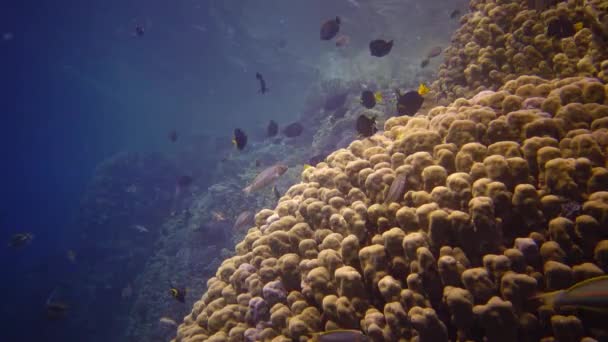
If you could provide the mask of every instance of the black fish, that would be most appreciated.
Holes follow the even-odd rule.
[[[562,16],[563,17],[556,18],[549,21],[547,28],[547,35],[551,37],[561,39],[566,38],[572,36],[576,33],[574,27],[574,26],[570,20]]]
[[[241,129],[237,128],[234,131],[234,136],[232,142],[235,145],[238,150],[243,150],[247,144],[247,136]]]
[[[334,38],[337,34],[339,32],[340,24],[341,22],[339,17],[334,18],[336,19],[331,19],[324,22],[321,27],[320,34],[320,39],[323,40],[330,40]]]
[[[137,25],[135,28],[135,35],[138,37],[142,37],[144,35],[145,31],[144,27],[141,25]]]
[[[361,104],[365,107],[369,109],[373,108],[376,104],[375,94],[372,91],[368,90],[364,90],[361,94]]]
[[[193,179],[191,176],[185,175],[181,175],[183,176],[178,177],[177,181],[177,185],[182,188],[188,187],[193,181]]]
[[[358,117],[356,124],[356,129],[360,136],[364,137],[368,137],[376,133],[377,131],[376,125],[376,121],[375,117],[369,118],[363,114]]]
[[[416,91],[410,91],[402,95],[397,91],[398,100],[397,101],[397,112],[401,115],[412,115],[416,113],[421,107],[425,99]]]
[[[345,104],[347,98],[348,92],[343,93],[331,96],[327,98],[324,105],[324,109],[327,111],[332,111],[337,109],[341,107]]]
[[[175,287],[171,282],[169,283],[170,287],[170,293],[173,298],[182,303],[186,302],[185,301],[186,289],[184,288],[179,288]]]
[[[431,61],[427,58],[423,60],[422,59],[421,65],[420,63],[421,68],[425,68],[429,63]]]
[[[259,92],[263,94],[267,92],[269,90],[266,86],[266,83],[263,77],[260,73],[256,72],[256,79],[259,80],[260,84],[260,87]]]
[[[449,16],[451,18],[449,19],[454,19],[461,16],[461,11],[458,9],[456,9],[452,11]]]
[[[300,135],[303,131],[303,127],[300,123],[296,122],[291,124],[290,124],[283,129],[282,131],[284,135],[291,138],[292,137],[296,137]]]
[[[176,130],[172,130],[169,134],[168,137],[171,142],[176,142],[178,138],[178,135]]]
[[[314,156],[309,159],[308,164],[312,166],[317,166],[315,165],[321,162],[324,161],[327,156],[327,154],[326,153],[322,153]]]
[[[383,39],[377,39],[379,40],[374,40],[369,43],[369,48],[372,56],[378,57],[382,57],[387,55],[391,50],[393,46],[393,40],[389,41],[381,40]]]
[[[17,248],[24,246],[30,243],[32,240],[34,236],[30,233],[17,233],[13,235],[12,235],[7,245],[10,247]]]
[[[277,135],[278,131],[278,125],[275,121],[271,120],[270,121],[267,127],[267,137],[273,137]]]

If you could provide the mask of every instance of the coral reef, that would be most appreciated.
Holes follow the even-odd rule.
[[[470,97],[484,90],[496,90],[507,82],[516,78],[520,75],[534,75],[549,79],[577,76],[596,77],[608,82],[606,71],[608,64],[605,58],[608,49],[604,10],[600,10],[602,1],[561,1],[555,6],[550,6],[539,12],[528,8],[529,1],[470,1],[471,12],[461,18],[461,26],[453,37],[452,45],[445,50],[445,60],[439,69],[439,78],[432,86],[441,96],[451,100],[461,97]],[[561,39],[553,37],[548,33],[549,22],[558,18],[565,18],[572,24],[578,23],[583,26],[572,36]],[[540,96],[545,96],[546,87],[539,87],[533,82],[525,87],[520,87],[517,96],[536,94]]]
[[[487,91],[470,100],[460,99],[447,106],[434,107],[425,117],[394,117],[386,120],[384,132],[335,151],[323,162],[302,172],[301,183],[292,186],[280,200],[274,210],[265,209],[256,215],[256,224],[236,247],[236,255],[223,261],[215,276],[207,281],[208,290],[178,328],[176,341],[223,340],[308,340],[315,332],[338,328],[361,329],[374,341],[406,339],[436,341],[476,339],[483,336],[492,341],[522,340],[525,334],[569,339],[592,335],[571,312],[547,311],[529,298],[535,293],[567,288],[578,281],[607,272],[608,182],[604,181],[607,173],[608,131],[602,123],[608,115],[606,96],[586,96],[590,89],[607,91],[600,80],[580,77],[549,81],[524,75],[506,83],[497,91]],[[384,205],[384,196],[398,173],[406,176],[406,192],[400,201]],[[538,107],[523,107],[534,100]],[[231,287],[231,292],[212,290]]]

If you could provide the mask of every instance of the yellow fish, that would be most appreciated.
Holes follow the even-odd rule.
[[[427,87],[424,83],[420,83],[418,90],[419,95],[423,96],[424,95],[430,92],[430,88]]]
[[[383,97],[382,93],[378,91],[374,95],[376,102],[381,102],[383,101]]]
[[[583,27],[584,27],[582,22],[578,22],[574,24],[575,31],[577,32],[583,29]]]

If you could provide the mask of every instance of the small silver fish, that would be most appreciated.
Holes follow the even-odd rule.
[[[608,307],[608,275],[604,275],[588,279],[580,282],[567,289],[544,294],[534,297],[542,300],[546,304],[554,307],[569,306],[573,306],[586,309],[607,311]]]
[[[405,174],[400,174],[395,177],[388,191],[384,201],[385,204],[389,204],[393,202],[398,202],[402,198],[405,188],[406,178]]]
[[[134,229],[141,233],[148,233],[149,231],[145,226],[137,224],[133,226]]]
[[[171,326],[177,327],[177,325],[178,325],[176,321],[168,317],[162,317],[159,319],[159,323],[160,323]]]
[[[281,164],[276,164],[264,170],[256,176],[252,183],[242,190],[247,194],[256,191],[265,187],[273,183],[283,174],[288,170],[288,166]]]
[[[319,334],[313,341],[324,342],[366,342],[370,341],[369,337],[368,337],[358,330],[335,330],[331,331],[325,332]]]

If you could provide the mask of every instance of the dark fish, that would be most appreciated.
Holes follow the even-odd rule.
[[[566,290],[561,290],[533,297],[542,300],[544,304],[558,308],[564,306],[572,306],[586,309],[605,311],[608,309],[608,275],[604,275],[585,280],[578,283]]]
[[[61,302],[47,302],[46,307],[46,314],[48,319],[53,320],[57,320],[65,318],[69,309],[69,305],[65,303]]]
[[[376,104],[375,93],[369,90],[364,90],[361,94],[361,99],[360,97],[361,104],[365,107],[369,109],[373,108]]]
[[[449,16],[451,18],[449,19],[454,19],[460,17],[461,15],[461,11],[458,9],[456,9],[452,11]]]
[[[547,26],[547,35],[554,38],[561,39],[573,36],[576,33],[573,24],[570,20],[563,16],[552,19]]]
[[[290,124],[283,128],[282,133],[286,136],[292,138],[292,137],[296,137],[302,134],[303,130],[303,126],[300,123],[297,122]]]
[[[430,61],[430,59],[426,58],[422,60],[421,65],[420,63],[421,68],[425,68],[427,65],[428,67],[428,65]]]
[[[178,138],[178,134],[177,134],[176,130],[172,130],[168,135],[169,140],[172,142],[176,142]]]
[[[183,188],[190,186],[193,181],[193,179],[191,176],[185,175],[181,175],[183,176],[178,177],[177,182],[178,187]]]
[[[182,303],[184,303],[185,302],[186,290],[185,288],[178,288],[175,286],[170,282],[169,284],[170,286],[170,293],[173,298]]]
[[[358,118],[356,122],[356,129],[360,136],[365,137],[369,137],[376,133],[377,131],[375,117],[369,118],[363,114],[358,117]]]
[[[12,235],[11,238],[7,244],[10,247],[15,248],[19,248],[24,246],[28,244],[33,240],[34,236],[34,235],[28,232],[24,233],[17,233]]]
[[[391,185],[388,191],[384,201],[385,204],[389,204],[393,202],[398,202],[403,196],[405,188],[406,177],[403,173],[396,176]]]
[[[410,116],[416,113],[421,107],[425,99],[416,91],[409,91],[402,95],[397,91],[397,111],[399,115],[408,115]]]
[[[336,330],[319,333],[318,335],[313,337],[313,341],[322,342],[367,342],[372,340],[362,332],[358,330],[345,330],[340,329]]]
[[[145,31],[144,27],[142,25],[138,25],[135,27],[134,34],[138,37],[142,37],[144,35]]]
[[[339,31],[340,26],[340,22],[341,22],[339,17],[334,18],[336,19],[331,19],[324,22],[321,27],[320,32],[320,39],[323,40],[330,40],[334,38],[337,34]]]
[[[288,166],[281,164],[276,164],[264,170],[258,174],[251,184],[244,188],[243,191],[247,194],[263,188],[273,183],[283,174],[288,170]]]
[[[247,144],[247,136],[241,129],[237,128],[234,131],[234,136],[232,142],[235,145],[238,150],[243,150]]]
[[[267,137],[273,137],[277,135],[278,131],[278,125],[275,121],[271,120],[269,121],[267,128]]]
[[[263,94],[267,92],[269,90],[266,86],[266,83],[263,77],[260,73],[256,72],[256,78],[259,82],[260,83],[260,87],[259,92]]]
[[[369,47],[371,55],[377,57],[382,57],[387,55],[391,50],[393,46],[393,40],[387,41],[380,39],[376,40],[374,40],[369,43]]]
[[[324,105],[324,109],[327,111],[333,111],[341,107],[343,107],[346,101],[348,94],[348,92],[344,92],[339,94],[333,95],[327,98]]]
[[[275,184],[272,189],[276,200],[278,201],[281,197],[281,195]]]
[[[442,51],[442,47],[438,46],[433,46],[435,47],[431,48],[427,54],[427,58],[432,58],[436,57],[440,55]]]
[[[341,35],[337,37],[335,41],[335,45],[338,47],[342,47],[347,46],[350,42],[350,37],[346,35]]]
[[[47,299],[45,304],[45,308],[46,314],[48,319],[55,320],[61,319],[65,317],[69,308],[69,305],[62,301],[54,299],[57,291],[56,287],[51,293]]]
[[[317,166],[315,165],[321,162],[324,161],[327,156],[327,154],[326,153],[322,153],[314,156],[309,159],[308,164],[312,166]]]

